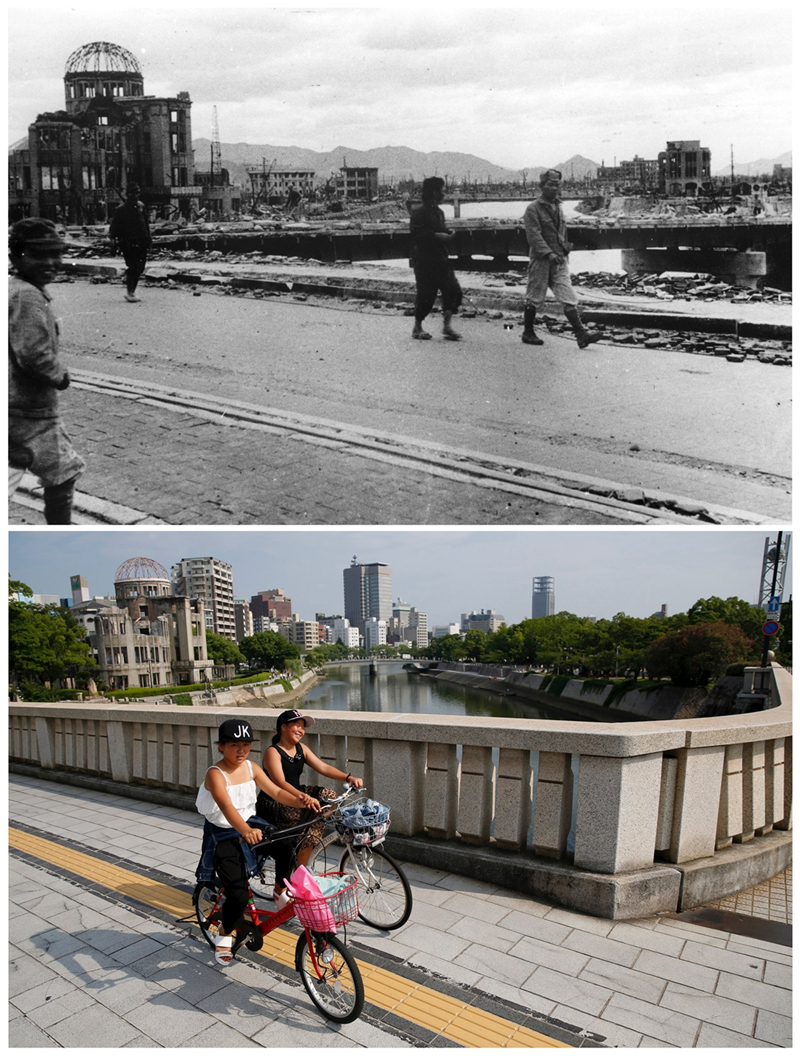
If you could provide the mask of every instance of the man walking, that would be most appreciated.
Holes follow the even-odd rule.
[[[562,175],[558,170],[548,169],[540,175],[541,196],[528,206],[523,217],[530,250],[530,259],[525,299],[523,343],[533,345],[544,345],[543,340],[536,335],[534,328],[537,313],[544,309],[548,286],[563,306],[565,315],[576,335],[578,347],[582,349],[599,339],[584,328],[578,308],[578,300],[571,283],[568,260],[571,246],[567,240],[567,229],[559,199]]]
[[[417,288],[415,310],[415,321],[411,337],[427,341],[433,336],[422,328],[422,323],[433,307],[438,292],[442,291],[443,335],[446,340],[457,341],[462,338],[451,326],[452,315],[457,311],[462,301],[462,290],[449,261],[447,245],[455,236],[446,226],[444,214],[439,206],[444,199],[444,179],[437,177],[428,177],[422,183],[422,205],[413,208],[410,216],[411,262],[414,269]]]
[[[109,230],[109,235],[116,251],[116,243],[121,249],[126,265],[126,301],[134,303],[141,299],[135,293],[138,282],[146,266],[151,239],[145,204],[138,200],[139,188],[136,184],[130,184],[127,189],[125,202],[114,213]]]

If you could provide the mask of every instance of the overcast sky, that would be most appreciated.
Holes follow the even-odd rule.
[[[579,531],[282,530],[191,531],[142,529],[134,531],[10,531],[10,577],[26,582],[35,593],[70,596],[70,576],[80,573],[88,582],[91,595],[112,594],[116,569],[128,558],[149,556],[167,569],[183,558],[212,556],[232,564],[235,595],[249,598],[261,590],[283,587],[300,617],[311,620],[318,611],[331,615],[343,613],[343,571],[355,555],[360,563],[383,562],[392,567],[393,596],[427,612],[429,626],[458,621],[462,612],[493,608],[511,624],[531,616],[532,576],[554,576],[557,610],[608,619],[621,610],[634,617],[648,617],[666,603],[670,614],[684,611],[702,596],[737,596],[749,602],[757,601],[763,552],[767,530],[603,530]],[[783,597],[792,593],[790,574]]]
[[[63,108],[63,69],[72,50],[92,41],[110,41],[131,50],[143,67],[146,93],[159,96],[190,92],[193,136],[210,138],[215,104],[222,141],[294,145],[325,152],[341,145],[357,149],[402,145],[422,151],[455,151],[473,154],[510,168],[555,164],[579,153],[597,162],[656,156],[668,139],[700,139],[712,152],[712,171],[729,165],[731,144],[738,162],[773,158],[791,148],[790,107],[791,33],[789,4],[673,0],[650,4],[613,0],[592,4],[532,3],[491,6],[376,3],[354,7],[329,4],[238,8],[200,1],[149,8],[83,4],[9,8],[9,140],[18,141],[39,112]]]

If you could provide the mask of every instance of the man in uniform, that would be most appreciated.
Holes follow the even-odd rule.
[[[571,246],[567,239],[567,229],[559,199],[562,175],[558,170],[548,169],[540,175],[541,196],[528,206],[524,215],[524,222],[530,249],[530,259],[525,299],[523,344],[541,345],[545,342],[535,334],[534,327],[537,312],[543,311],[548,287],[563,306],[565,315],[576,335],[578,346],[582,349],[598,339],[584,328],[578,309],[578,299],[571,283],[568,259]]]

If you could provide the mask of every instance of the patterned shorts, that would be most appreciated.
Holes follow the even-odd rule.
[[[60,418],[36,418],[18,417],[11,414],[9,418],[9,465],[17,469],[27,469],[40,479],[44,486],[59,485],[79,475],[85,468],[85,462],[75,450]]]

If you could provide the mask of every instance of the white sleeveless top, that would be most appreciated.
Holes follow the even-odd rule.
[[[219,769],[225,778],[226,789],[232,804],[238,812],[245,824],[249,818],[255,814],[256,802],[258,790],[253,775],[252,765],[248,759],[247,764],[250,770],[251,780],[231,785],[228,781],[228,776],[219,766],[213,766],[208,769]],[[203,784],[199,789],[196,799],[196,808],[211,824],[225,828],[233,828],[225,817],[209,789]]]

